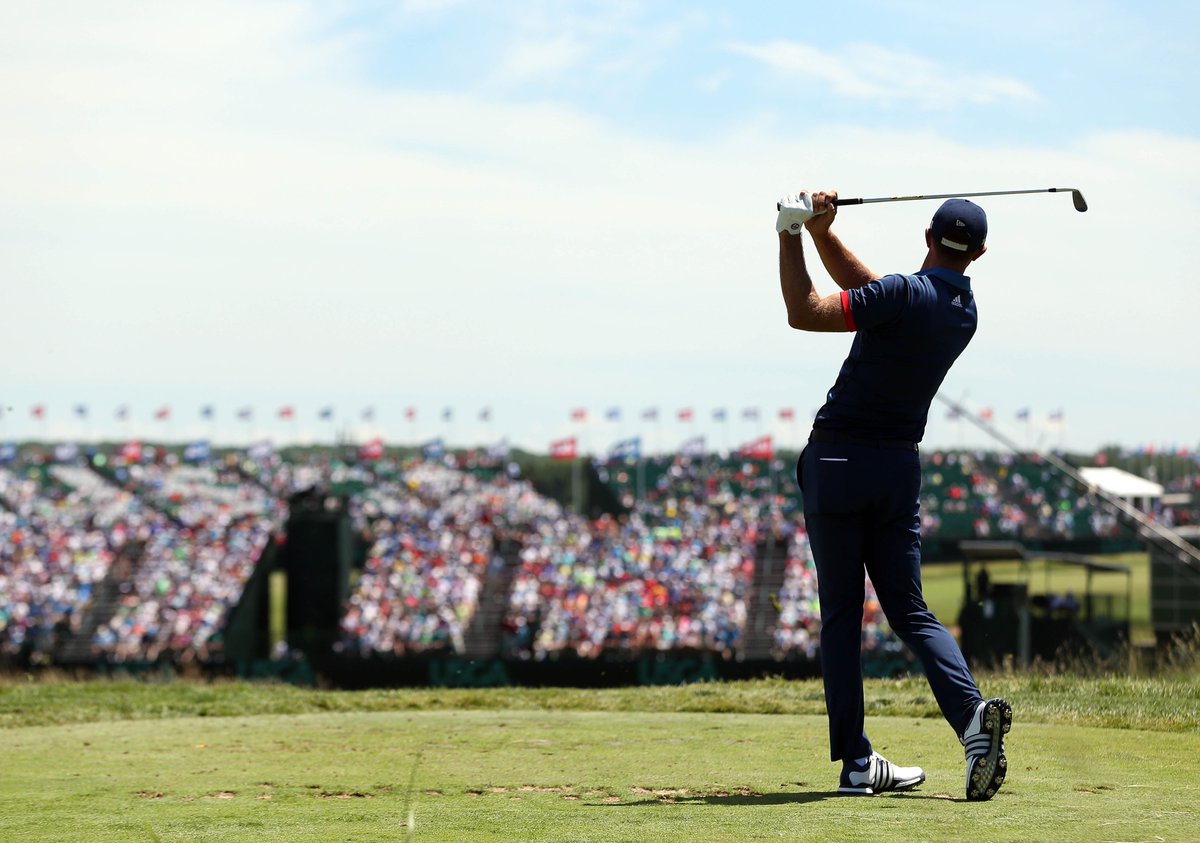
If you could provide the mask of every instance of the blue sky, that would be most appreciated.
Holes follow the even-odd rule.
[[[1007,3],[950,11],[936,3],[473,2],[81,3],[7,5],[0,13],[0,258],[10,290],[0,436],[328,439],[339,432],[405,442],[444,434],[456,445],[507,439],[541,451],[551,439],[578,433],[593,451],[638,432],[662,449],[696,433],[723,447],[769,431],[786,445],[800,440],[850,341],[789,331],[777,287],[773,201],[784,192],[825,187],[867,196],[1064,186],[1082,188],[1093,210],[1077,215],[1064,196],[989,199],[990,251],[974,270],[981,329],[943,388],[975,409],[991,407],[1003,430],[1021,442],[1085,449],[1106,444],[1200,446],[1200,343],[1196,338],[1200,152],[1194,49],[1200,17],[1193,3]],[[922,234],[935,202],[845,208],[837,223],[843,238],[877,274],[916,269],[923,255]],[[933,410],[928,445],[982,444],[981,435]],[[635,421],[643,408],[658,407],[663,421],[650,429]],[[336,424],[317,422],[319,408],[336,406]],[[570,408],[587,407],[591,422],[572,423]],[[254,423],[234,421],[241,406],[256,408]],[[296,422],[274,418],[283,405],[296,407]],[[782,407],[795,408],[796,425],[776,420]],[[217,407],[215,426],[198,415],[206,403]],[[694,407],[696,422],[674,421],[682,407]],[[760,422],[742,422],[745,407],[760,408]],[[173,408],[169,424],[153,420],[162,405]],[[727,408],[733,422],[712,422],[716,408]],[[833,291],[818,269],[817,290]]]

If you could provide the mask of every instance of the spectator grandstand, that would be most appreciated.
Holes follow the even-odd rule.
[[[748,645],[751,614],[769,614],[766,650],[779,660],[815,658],[820,634],[816,580],[789,462],[683,455],[597,465],[624,510],[586,519],[540,493],[513,468],[450,453],[436,458],[363,458],[353,449],[314,448],[287,454],[260,446],[187,460],[168,448],[90,450],[83,455],[32,448],[16,451],[0,471],[0,658],[50,663],[74,640],[87,658],[116,662],[203,662],[220,656],[223,626],[272,536],[282,542],[289,497],[314,486],[342,498],[364,544],[364,560],[342,613],[339,649],[343,655],[397,658],[430,653],[462,654],[485,598],[502,606],[480,634],[506,657],[531,663],[560,658],[631,657],[648,653],[699,653],[739,659]],[[923,455],[923,535],[933,544],[980,538],[1063,542],[1112,539],[1119,533],[1116,518],[1085,491],[1037,459],[968,450]],[[894,654],[899,650],[868,584],[863,627],[863,651]],[[1166,524],[1193,521],[1199,477],[1193,473],[1174,480],[1172,502],[1154,513]],[[780,555],[768,601],[754,597],[770,546]],[[504,583],[500,595],[485,594],[488,583]],[[502,541],[514,547],[507,557],[498,552]]]

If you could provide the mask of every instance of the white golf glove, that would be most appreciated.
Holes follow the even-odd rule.
[[[811,197],[804,192],[785,196],[777,203],[778,214],[776,228],[777,232],[787,232],[793,235],[799,235],[803,228],[804,223],[814,216]]]

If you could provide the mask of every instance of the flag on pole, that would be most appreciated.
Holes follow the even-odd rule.
[[[685,422],[689,423],[693,421],[694,414],[692,408],[685,408],[678,411],[678,420],[681,422]]]
[[[333,419],[334,415],[334,408],[331,406],[326,406],[319,411],[318,416],[321,421],[329,421]]]
[[[793,408],[780,408],[778,416],[781,421],[794,421],[795,417],[795,413]]]
[[[1023,422],[1028,422],[1030,418],[1030,412],[1029,408],[1023,408],[1018,410],[1016,414],[1016,420]]]
[[[288,405],[280,408],[278,412],[278,417],[282,420],[293,420],[295,415],[293,406]]]
[[[121,405],[116,408],[115,416],[118,421],[124,421],[128,418],[129,410],[128,405]]]
[[[212,420],[215,415],[215,411],[213,405],[204,405],[200,411],[201,418],[207,420]]]
[[[759,409],[755,407],[743,408],[742,415],[743,420],[754,421],[759,420]]]
[[[411,422],[416,420],[417,416],[417,408],[412,406],[405,409],[405,416],[407,420]]]
[[[1063,422],[1063,411],[1060,409],[1050,413],[1048,417],[1051,422]]]
[[[253,417],[253,410],[250,406],[239,408],[236,414],[237,418],[242,421],[250,421]]]
[[[169,406],[164,405],[155,412],[155,419],[161,421],[169,421],[171,413]]]
[[[366,422],[374,421],[375,417],[375,407],[365,407],[361,414],[361,419]]]
[[[491,418],[491,407],[485,407],[480,410],[479,415],[479,420],[483,422],[489,422]]]
[[[991,423],[994,414],[992,408],[988,407],[984,407],[978,413],[978,417],[983,423]]]
[[[81,418],[86,419],[88,413],[88,409],[86,405],[82,404],[77,404],[74,409],[76,415]]]
[[[183,457],[185,461],[200,463],[209,459],[211,451],[210,442],[203,440],[188,443],[184,448]]]
[[[725,408],[718,408],[713,410],[712,417],[714,421],[722,422],[726,421],[727,415]]]
[[[570,437],[562,440],[551,441],[549,449],[551,459],[558,460],[564,461],[577,459],[577,441],[575,437]]]
[[[441,419],[445,422],[451,422],[453,418],[453,410],[449,407],[445,407],[442,412]]]
[[[770,461],[774,455],[772,435],[764,435],[753,440],[740,447],[738,452],[739,456],[744,458]]]
[[[615,443],[610,450],[608,457],[609,461],[628,460],[636,461],[640,459],[641,445],[641,437],[633,437]]]
[[[384,444],[381,438],[377,437],[360,446],[359,451],[359,458],[365,461],[376,461],[382,458],[384,454]]]
[[[583,408],[576,408],[571,410],[570,415],[570,420],[577,422],[585,422],[587,418],[587,411]]]
[[[45,417],[45,406],[41,404],[36,404],[31,409],[31,413],[34,418],[40,420]]]
[[[658,409],[654,407],[644,409],[641,413],[641,419],[644,421],[658,421]]]
[[[615,422],[620,420],[621,416],[621,410],[615,406],[606,410],[606,420]]]

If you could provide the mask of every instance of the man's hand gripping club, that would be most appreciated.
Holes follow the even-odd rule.
[[[837,192],[818,192],[810,196],[806,191],[796,193],[784,196],[777,203],[778,214],[776,228],[777,232],[798,235],[805,226],[812,233],[828,230],[837,211],[835,203]],[[819,217],[826,218],[814,222]]]

